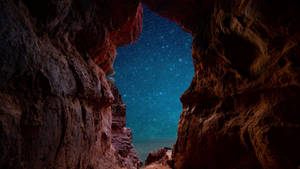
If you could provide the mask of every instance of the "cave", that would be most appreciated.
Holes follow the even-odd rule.
[[[188,88],[194,74],[191,53],[192,36],[188,33],[184,32],[177,24],[152,12],[143,5],[143,21],[142,32],[137,42],[133,44],[123,47],[117,49],[116,57],[113,68],[115,73],[107,78],[112,78],[114,84],[119,90],[123,101],[126,106],[126,126],[131,129],[133,137],[133,144],[138,153],[140,159],[144,162],[149,152],[163,147],[167,147],[171,148],[176,141],[177,135],[177,126],[182,107],[180,100],[180,95]]]
[[[113,64],[118,56],[118,48],[130,45],[138,40],[142,33],[143,11],[142,3],[153,12],[177,24],[186,32],[192,36],[191,54],[194,68],[194,73],[189,86],[181,96],[182,109],[179,118],[176,141],[173,147],[152,151],[147,158],[145,168],[150,169],[242,169],[298,169],[300,165],[300,127],[299,106],[300,87],[299,50],[299,8],[294,1],[285,2],[281,1],[255,0],[244,1],[204,0],[200,1],[192,0],[134,0],[130,1],[118,0],[60,0],[48,0],[44,2],[33,0],[18,1],[2,0],[0,4],[0,168],[19,169],[134,169],[141,168],[142,164],[132,143],[133,139],[131,130],[126,127],[126,107],[115,81],[109,77],[114,71]]]

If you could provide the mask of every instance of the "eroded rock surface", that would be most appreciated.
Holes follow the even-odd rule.
[[[121,152],[116,152],[111,143],[111,127],[122,127],[121,134],[129,144],[131,139],[130,131],[123,127],[124,117],[119,115],[112,123],[111,107],[114,97],[104,75],[112,73],[112,64],[115,57],[116,47],[136,41],[141,31],[142,9],[138,0],[89,0],[50,0],[46,1],[30,0],[19,1],[0,0],[0,163],[0,168],[27,168],[34,169],[49,168],[57,169],[61,168],[96,169],[119,168],[118,153],[130,155],[128,146],[116,148]],[[263,0],[234,0],[230,1],[220,0],[143,0],[149,8],[179,24],[193,35],[192,55],[195,67],[195,76],[189,89],[182,95],[183,111],[179,122],[177,143],[173,150],[174,168],[179,169],[295,169],[300,167],[300,118],[299,113],[300,79],[299,38],[299,7],[297,1]]]
[[[178,129],[178,137],[176,145],[173,151],[174,159],[174,169],[235,169],[239,168],[248,169],[295,169],[300,167],[300,113],[300,83],[299,8],[295,1],[239,0],[230,1],[220,0],[205,0],[201,1],[193,0],[144,0],[143,2],[152,10],[176,22],[193,35],[192,55],[195,67],[195,75],[189,89],[182,95],[183,111],[180,118]]]
[[[169,166],[158,163],[154,163],[152,164],[151,164],[147,166],[144,168],[142,169],[171,169],[171,167]]]
[[[150,165],[158,164],[161,165],[168,167],[171,167],[172,165],[173,160],[172,159],[172,149],[168,148],[163,148],[156,151],[150,152],[145,162],[146,167]]]
[[[111,90],[113,94],[115,99],[111,107],[112,107],[112,144],[117,153],[117,158],[119,165],[120,166],[124,168],[129,169],[139,168],[142,166],[142,162],[139,160],[138,155],[132,144],[132,133],[130,129],[126,127],[126,105],[124,104],[120,94],[118,88],[114,85],[112,80],[110,80],[109,83],[111,87]]]
[[[54,169],[111,169],[120,168],[116,153],[111,144],[111,127],[112,121],[111,108],[114,98],[105,76],[112,70],[112,65],[115,55],[116,47],[136,41],[141,31],[142,9],[138,0],[129,1],[117,0],[93,0],[89,1],[81,0],[49,0],[45,1],[33,0],[16,1],[10,0],[0,0],[0,168],[33,169],[49,168]]]

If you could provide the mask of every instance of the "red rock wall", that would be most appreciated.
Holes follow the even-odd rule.
[[[248,169],[296,169],[300,167],[300,116],[299,112],[300,108],[300,76],[299,41],[300,37],[299,30],[299,6],[296,1],[264,0],[234,0],[230,1],[220,0],[186,0],[182,1],[176,0],[144,0],[145,4],[155,12],[176,22],[193,35],[192,55],[195,68],[195,75],[189,89],[182,95],[183,111],[180,118],[178,129],[178,139],[173,151],[175,169],[235,169],[239,168]]]
[[[63,168],[96,169],[119,168],[119,162],[116,156],[116,152],[111,143],[111,128],[112,122],[111,107],[114,97],[104,75],[110,74],[117,46],[125,45],[135,41],[141,32],[142,8],[137,0],[128,1],[122,0],[60,0],[39,1],[35,0],[0,0],[0,163],[0,168],[28,168],[32,169],[49,168]],[[195,76],[190,87],[182,96],[183,109],[178,128],[178,139],[173,151],[175,169],[234,169],[238,168],[249,169],[299,169],[300,136],[299,97],[300,93],[299,82],[300,73],[299,46],[299,11],[296,1],[262,0],[234,0],[230,1],[220,0],[145,0],[144,2],[149,8],[179,24],[194,36],[192,52],[195,68]]]
[[[0,169],[13,168],[40,169],[44,168],[59,169],[75,168],[80,169],[110,169],[119,168],[115,150],[111,144],[111,125],[112,121],[111,108],[114,97],[105,76],[106,72],[110,73],[115,55],[116,47],[134,42],[141,32],[142,10],[140,3],[136,0],[129,1],[119,0],[92,0],[88,1],[82,0],[50,0],[46,1],[34,0],[15,1],[11,0],[0,0],[0,7],[0,152]]]

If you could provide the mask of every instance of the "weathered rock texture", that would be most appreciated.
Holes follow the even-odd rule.
[[[173,152],[175,169],[284,169],[295,169],[300,167],[300,98],[300,52],[299,41],[300,37],[299,14],[299,6],[296,1],[266,0],[233,0],[229,1],[223,0],[144,0],[143,2],[152,10],[176,22],[193,35],[192,55],[195,67],[195,75],[189,89],[182,95],[183,111],[180,118],[178,129],[178,139]]]
[[[135,168],[139,168],[142,166],[142,162],[139,159],[136,151],[133,146],[132,141],[132,133],[130,129],[125,127],[126,125],[126,105],[124,104],[120,94],[118,88],[113,85],[113,81],[110,80],[109,83],[111,87],[111,90],[113,94],[115,99],[111,107],[112,109],[112,144],[117,153],[117,158],[119,165],[120,166],[129,169]]]
[[[168,148],[163,148],[161,149],[157,150],[159,151],[150,152],[145,162],[146,167],[147,166],[155,164],[159,164],[167,167],[171,167],[173,159],[172,161],[172,149]]]
[[[116,47],[136,41],[141,31],[142,9],[138,0],[127,1],[123,0],[49,0],[45,1],[33,0],[16,1],[12,0],[0,0],[0,168],[33,169],[49,168],[54,169],[110,169],[119,168],[119,163],[111,143],[111,125],[112,121],[111,108],[114,98],[106,79],[105,74],[112,72],[112,65],[115,55]]]
[[[152,164],[151,164],[147,166],[144,168],[142,169],[171,169],[171,167],[169,166],[158,163],[154,163]]]
[[[112,119],[111,110],[114,97],[104,75],[113,72],[112,66],[117,46],[125,45],[135,41],[141,32],[142,8],[137,0],[44,0],[0,0],[0,154],[0,168],[23,168],[38,169],[45,168],[64,169],[68,168],[93,169],[119,168],[119,155],[123,153],[127,154],[131,148],[116,145],[117,153],[111,143],[111,133]],[[181,25],[184,29],[192,34],[194,38],[192,52],[195,68],[195,76],[190,87],[182,96],[183,109],[178,128],[178,139],[173,151],[174,169],[297,169],[300,164],[300,120],[299,107],[300,86],[299,7],[297,1],[261,0],[144,0],[145,4],[154,11]],[[123,117],[114,118],[113,126],[122,128],[121,135],[129,145],[131,138],[130,133],[123,125]]]

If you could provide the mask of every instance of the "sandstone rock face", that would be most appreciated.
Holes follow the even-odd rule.
[[[295,1],[239,0],[228,1],[222,0],[205,0],[201,1],[193,0],[145,0],[144,3],[155,12],[176,22],[193,35],[192,55],[195,67],[195,75],[189,89],[182,95],[183,111],[179,121],[177,142],[173,151],[175,169],[235,169],[239,168],[248,169],[295,169],[300,167],[300,112],[300,61],[299,57],[300,53],[299,41],[300,37],[299,8]]]
[[[150,165],[149,165],[142,169],[171,169],[171,167],[169,166],[164,165],[157,163],[159,164],[155,163]]]
[[[113,62],[115,55],[116,47],[134,42],[141,32],[142,10],[140,3],[136,0],[129,1],[117,0],[93,0],[89,1],[81,0],[50,0],[46,1],[30,0],[19,1],[1,0],[0,5],[0,168],[40,169],[44,168],[59,169],[75,168],[80,169],[111,169],[120,168],[116,153],[111,143],[111,127],[112,121],[111,108],[114,98],[105,76],[107,72],[111,72]]]
[[[168,148],[162,148],[157,151],[149,153],[149,154],[145,162],[146,167],[147,166],[155,164],[165,165],[163,166],[170,167],[172,164],[172,149]]]
[[[126,123],[126,106],[123,102],[121,96],[117,87],[116,88],[110,80],[109,83],[110,81],[111,90],[115,98],[113,103],[111,107],[112,107],[112,144],[117,153],[117,159],[120,167],[128,169],[132,169],[139,168],[142,166],[142,162],[139,160],[138,155],[132,144],[132,133],[130,129],[125,127]]]
[[[113,103],[114,97],[105,75],[111,73],[117,47],[136,41],[141,31],[142,9],[138,0],[89,0],[50,0],[46,1],[30,0],[17,1],[9,0],[0,0],[0,168],[22,168],[39,169],[43,168],[64,169],[68,168],[89,169],[126,168],[139,163],[131,146],[131,131],[123,127],[125,123],[123,114],[112,117],[112,111],[124,113],[123,103]],[[262,0],[234,0],[230,1],[220,0],[144,0],[145,4],[152,10],[177,23],[193,35],[192,55],[195,67],[195,76],[190,87],[182,96],[183,109],[178,128],[178,140],[173,150],[174,168],[179,169],[295,169],[300,167],[300,123],[299,108],[300,84],[299,11],[296,1]],[[113,138],[114,145],[110,144]]]

